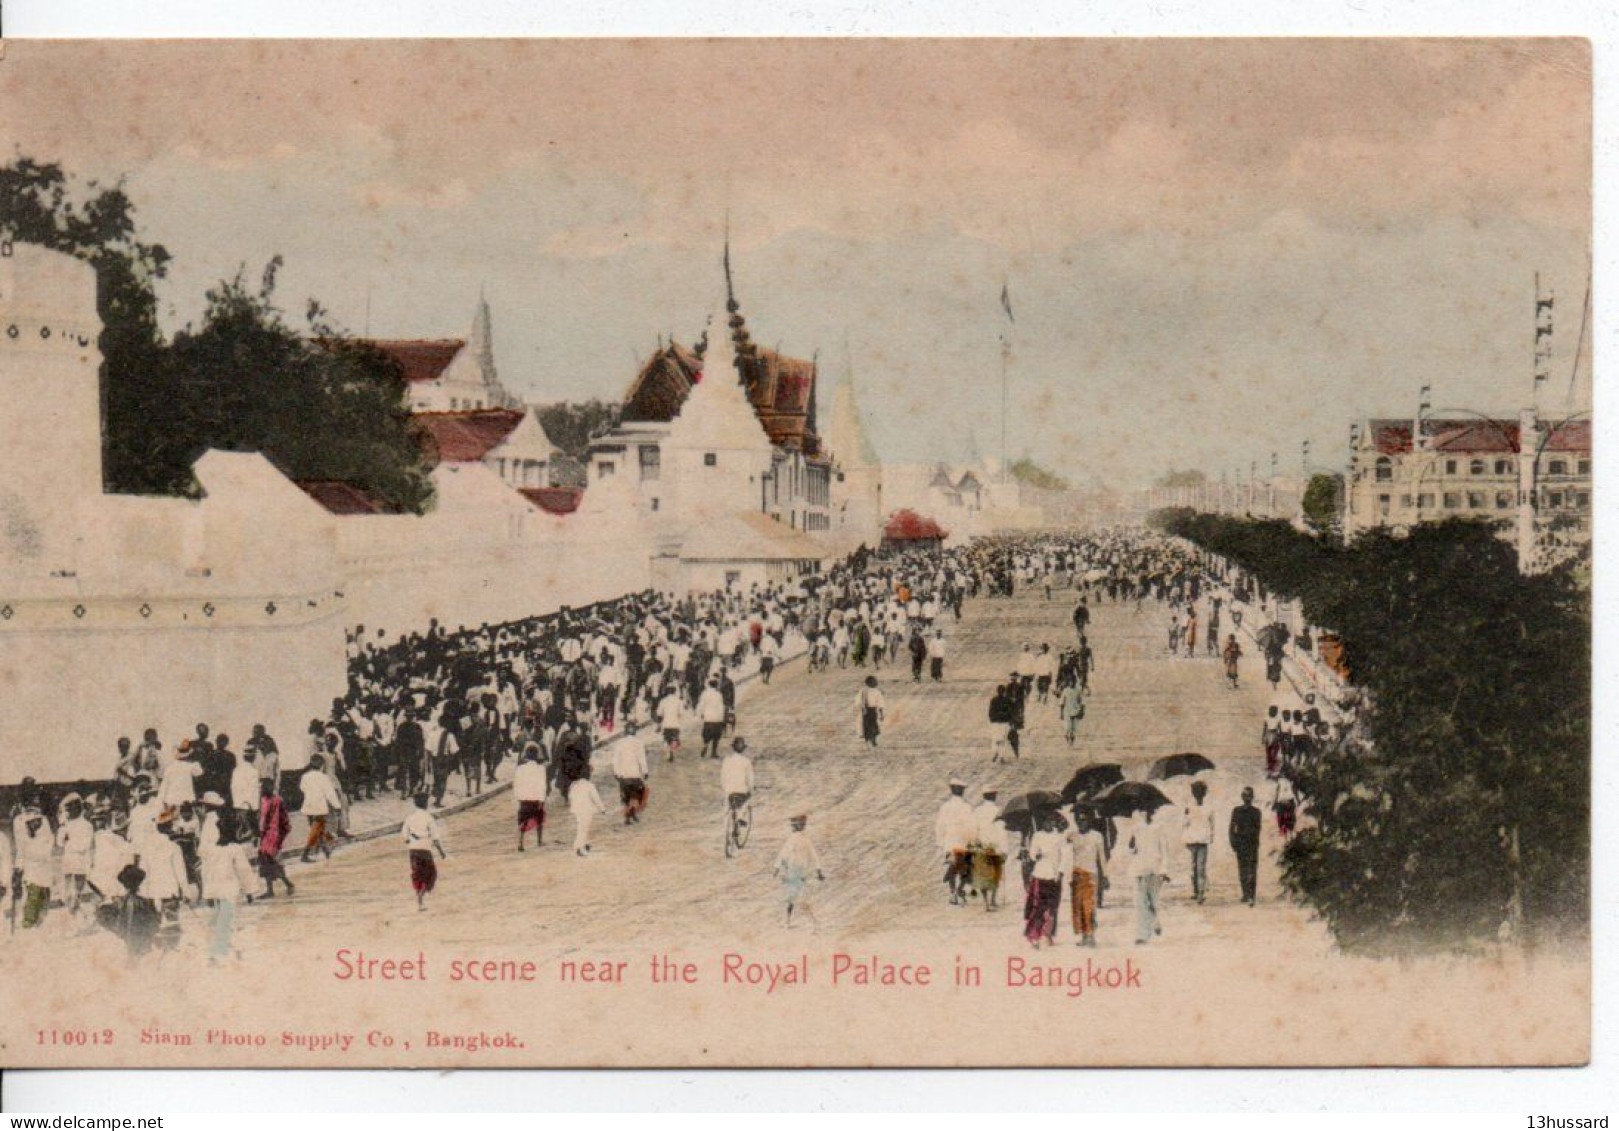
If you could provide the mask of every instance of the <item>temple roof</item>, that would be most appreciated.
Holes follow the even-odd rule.
[[[414,418],[423,430],[430,457],[436,462],[480,462],[493,449],[505,440],[527,415],[521,410],[485,409],[469,411],[417,413]]]
[[[1514,419],[1457,419],[1429,418],[1424,421],[1424,430],[1429,442],[1429,450],[1462,454],[1481,453],[1515,453],[1519,451],[1519,423]],[[1370,436],[1374,447],[1382,454],[1395,455],[1409,453],[1412,449],[1412,422],[1407,419],[1375,419],[1370,422]],[[1580,420],[1561,424],[1547,423],[1554,429],[1544,446],[1544,451],[1589,453],[1592,445],[1590,421]]]
[[[385,339],[365,339],[360,343],[378,349],[398,364],[406,382],[417,382],[437,379],[466,345],[463,339],[390,340]]]
[[[336,480],[307,480],[294,480],[295,484],[331,514],[342,516],[396,513],[395,508],[355,484]]]

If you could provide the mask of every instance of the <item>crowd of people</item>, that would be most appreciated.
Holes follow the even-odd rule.
[[[510,777],[517,813],[516,852],[544,843],[548,803],[559,797],[573,817],[573,853],[589,856],[593,822],[609,811],[594,782],[594,758],[605,740],[624,824],[638,825],[649,804],[650,734],[672,762],[695,729],[694,756],[721,764],[721,789],[732,807],[752,793],[751,760],[737,729],[737,683],[748,674],[767,685],[781,659],[802,649],[812,679],[837,670],[864,670],[854,703],[855,730],[870,749],[879,747],[888,706],[877,676],[886,665],[916,685],[945,681],[949,627],[960,620],[965,600],[1034,591],[1073,602],[1071,639],[1024,642],[988,704],[990,763],[1018,761],[1031,711],[1052,710],[1069,747],[1077,740],[1097,662],[1090,638],[1093,609],[1105,603],[1162,602],[1170,611],[1170,649],[1177,655],[1220,654],[1234,683],[1240,655],[1235,633],[1256,595],[1246,580],[1183,545],[1137,532],[985,540],[957,549],[882,556],[862,551],[819,575],[785,584],[683,596],[644,592],[576,610],[451,632],[438,623],[398,638],[359,626],[349,635],[349,686],[296,740],[279,741],[258,723],[240,744],[202,722],[172,748],[150,727],[137,742],[120,738],[111,777],[94,788],[51,797],[29,778],[17,790],[10,840],[0,834],[0,874],[8,874],[12,930],[35,930],[53,913],[113,930],[135,955],[172,949],[187,905],[210,916],[210,958],[229,956],[238,904],[295,895],[287,860],[325,857],[354,834],[356,804],[396,798],[415,899],[424,908],[448,849],[439,811],[454,784],[469,799]],[[1062,884],[1067,882],[1076,941],[1095,943],[1095,911],[1108,887],[1107,860],[1125,852],[1124,874],[1139,882],[1140,933],[1156,934],[1156,836],[1072,812],[1035,814],[1015,851],[1025,874],[1027,938],[1053,941]],[[997,907],[1008,846],[993,790],[972,807],[956,784],[938,826],[952,902]],[[1279,830],[1291,834],[1301,805],[1288,772],[1342,726],[1306,695],[1299,704],[1272,706],[1261,734]],[[822,874],[818,855],[801,827],[781,872],[788,919],[809,915],[806,877]],[[1196,867],[1193,895],[1203,898],[1205,870]]]

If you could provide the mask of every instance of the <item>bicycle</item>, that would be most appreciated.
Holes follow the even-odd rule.
[[[731,804],[728,808],[725,831],[725,855],[729,858],[746,845],[752,828],[752,807],[751,796],[741,802]]]

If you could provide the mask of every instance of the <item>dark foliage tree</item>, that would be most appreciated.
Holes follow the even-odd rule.
[[[1301,503],[1305,521],[1316,535],[1332,538],[1339,537],[1341,530],[1340,506],[1343,495],[1343,478],[1340,474],[1316,473],[1308,480]]]
[[[196,492],[190,465],[208,447],[262,451],[294,478],[343,478],[399,509],[419,509],[430,496],[421,451],[410,430],[398,368],[382,355],[352,342],[311,305],[307,336],[292,331],[273,304],[274,263],[257,293],[236,278],[210,292],[203,325],[165,342],[157,316],[156,281],[164,276],[171,257],[164,247],[138,239],[132,202],[121,187],[88,182],[78,191],[61,167],[19,156],[0,169],[0,237],[58,250],[89,262],[96,270],[101,323],[104,485],[113,492],[179,494]]]
[[[1284,882],[1321,912],[1342,945],[1372,951],[1433,945],[1466,950],[1509,936],[1534,944],[1583,927],[1589,914],[1590,612],[1588,594],[1565,573],[1521,577],[1512,550],[1482,523],[1459,521],[1420,525],[1404,536],[1374,531],[1341,548],[1279,524],[1178,510],[1159,513],[1158,524],[1249,571],[1271,590],[1301,600],[1306,617],[1340,634],[1354,683],[1366,693],[1360,724],[1344,741],[1298,769],[1298,786],[1315,820],[1290,841],[1283,855]]]
[[[582,402],[559,402],[542,408],[539,412],[541,423],[552,442],[562,449],[567,458],[559,461],[551,471],[551,483],[560,486],[585,486],[587,478],[585,460],[590,442],[619,424],[622,407],[619,403],[593,398]]]

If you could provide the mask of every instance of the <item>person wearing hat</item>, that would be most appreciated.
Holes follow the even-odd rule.
[[[84,814],[84,803],[79,793],[71,792],[64,796],[60,806],[60,817],[55,839],[56,848],[61,852],[60,865],[63,901],[71,914],[76,914],[84,894],[93,858],[94,829]]]
[[[1241,794],[1241,804],[1232,810],[1228,832],[1228,840],[1237,860],[1242,902],[1250,906],[1256,903],[1257,867],[1262,821],[1262,814],[1254,802],[1254,789],[1245,786]]]
[[[22,928],[27,929],[39,927],[47,911],[54,874],[54,838],[38,804],[25,805],[20,817],[21,834],[16,845],[16,868],[20,871],[23,901]]]
[[[998,910],[998,892],[1004,872],[1004,864],[1010,850],[1008,832],[1001,818],[1001,807],[998,801],[998,789],[987,786],[982,792],[983,801],[973,810],[974,834],[971,849],[971,880],[973,889],[984,898],[986,911]]]
[[[624,723],[624,734],[613,747],[612,770],[618,782],[625,825],[638,823],[640,814],[646,807],[648,796],[646,780],[649,774],[648,757],[645,744],[638,734],[638,723],[632,718],[625,718]]]
[[[801,912],[809,917],[812,931],[818,929],[818,922],[806,893],[808,879],[812,874],[819,883],[826,880],[818,852],[806,831],[808,814],[799,814],[790,818],[790,833],[779,851],[773,871],[782,883],[782,893],[785,905],[785,925],[791,930],[795,912]]]
[[[545,817],[545,801],[549,791],[549,777],[540,747],[531,740],[526,746],[514,774],[512,790],[517,804],[517,821],[519,828],[517,847],[518,852],[525,851],[525,839],[529,828],[534,830],[536,848],[541,847]]]
[[[204,770],[198,760],[199,747],[188,741],[182,741],[176,753],[176,757],[164,767],[158,790],[158,799],[163,811],[171,813],[176,811],[183,805],[193,803],[196,798],[196,785]]]
[[[949,890],[951,906],[965,906],[967,902],[966,887],[970,879],[972,854],[969,847],[976,836],[976,818],[972,807],[965,797],[966,783],[959,778],[952,778],[949,783],[950,797],[940,806],[935,823],[935,839],[937,848],[943,853],[946,865],[943,880]]]

